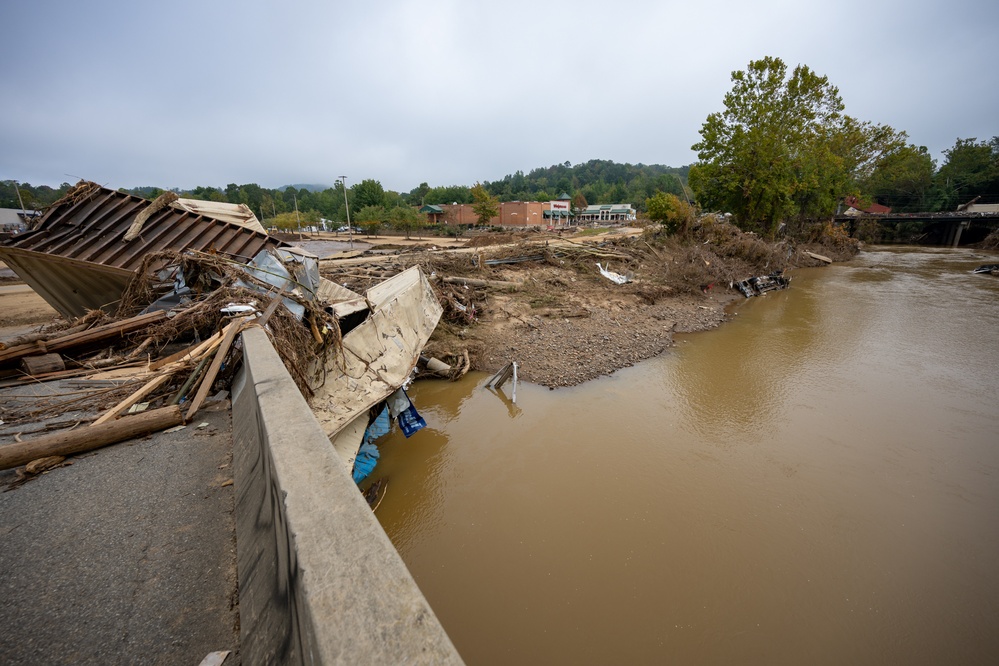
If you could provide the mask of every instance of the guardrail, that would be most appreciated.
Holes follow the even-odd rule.
[[[233,452],[242,662],[248,664],[380,664],[413,663],[458,664],[463,662],[419,588],[357,488],[262,329],[251,328],[243,332],[243,366],[233,385]]]

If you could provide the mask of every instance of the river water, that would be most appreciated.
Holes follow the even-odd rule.
[[[409,440],[393,432],[374,476],[389,476],[387,495],[377,515],[464,658],[471,664],[550,663],[652,663],[885,664],[994,663],[999,644],[999,278],[969,271],[997,257],[967,250],[878,247],[862,253],[851,263],[795,271],[790,289],[735,304],[733,320],[715,331],[685,336],[665,355],[584,385],[557,391],[520,384],[516,404],[484,387],[487,375],[470,375],[460,382],[417,382],[410,393],[430,426]]]

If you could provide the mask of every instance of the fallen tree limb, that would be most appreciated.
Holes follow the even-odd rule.
[[[442,282],[451,284],[475,286],[476,287],[490,287],[500,289],[518,289],[522,287],[522,284],[518,282],[490,280],[472,278],[456,277],[443,277],[439,278]]]
[[[21,359],[25,356],[58,352],[79,347],[94,345],[118,338],[142,329],[167,318],[167,313],[163,311],[157,311],[89,329],[84,331],[45,340],[39,340],[32,343],[13,347],[0,351],[0,364]]]
[[[141,413],[97,426],[61,432],[17,443],[0,446],[0,470],[6,470],[48,456],[66,456],[88,451],[182,424],[183,418],[179,406],[171,406]]]
[[[10,340],[5,343],[0,344],[0,350],[10,349],[11,348],[31,344],[41,340],[45,340],[57,336],[65,336],[85,330],[88,324],[84,324],[55,332],[36,332],[22,335],[16,338]]]

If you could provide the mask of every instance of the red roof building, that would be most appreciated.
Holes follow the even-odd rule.
[[[849,215],[856,215],[861,213],[874,214],[886,214],[892,212],[890,207],[881,205],[875,202],[867,206],[862,205],[856,196],[848,196],[844,198],[844,204],[848,207],[844,214]]]

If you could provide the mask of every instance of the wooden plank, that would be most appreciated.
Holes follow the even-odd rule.
[[[17,360],[24,356],[46,353],[46,349],[44,341],[39,340],[29,343],[9,347],[0,351],[0,363],[10,360]]]
[[[102,373],[113,372],[113,370],[105,370],[90,368],[79,368],[62,371],[47,373],[30,377],[21,377],[18,381],[44,381],[98,374]],[[122,364],[114,370],[133,371],[144,363],[140,361]]]
[[[271,300],[260,318],[252,322],[260,327],[264,327],[276,310],[278,306],[282,304],[284,298],[280,290]]]
[[[505,382],[510,379],[513,374],[513,370],[514,364],[509,362],[505,367],[496,381],[493,385],[493,389],[500,389]]]
[[[479,279],[475,278],[452,277],[443,277],[439,280],[446,283],[460,285],[467,285],[479,287],[489,287],[503,290],[507,290],[511,289],[516,290],[523,287],[522,283],[518,282]]]
[[[159,322],[167,318],[167,313],[163,311],[157,311],[104,325],[66,336],[55,338],[45,342],[49,351],[57,351],[87,344],[91,344],[117,337],[121,337]]]
[[[832,264],[832,259],[825,256],[814,253],[809,251],[805,251],[805,255],[806,254],[812,258],[816,259],[823,262],[827,264]]]
[[[486,388],[490,388],[500,377],[504,373],[505,373],[509,366],[509,362],[508,364],[504,365],[500,370],[496,372],[484,386]]]
[[[96,427],[114,419],[134,404],[154,391],[172,378],[172,372],[164,372],[151,380],[138,390],[130,395],[106,412],[96,420],[91,423],[90,427]]]
[[[66,456],[91,450],[178,425],[183,422],[181,411],[176,405],[126,417],[103,425],[97,428],[87,428],[65,431],[17,443],[0,446],[0,470],[9,469],[48,456]]]
[[[253,318],[247,317],[238,319],[228,325],[226,333],[210,366],[201,384],[195,397],[192,401],[185,416],[185,422],[189,421],[202,405],[229,350],[236,336],[242,329],[242,325],[249,322]]]
[[[223,329],[206,340],[196,344],[186,349],[165,358],[149,364],[149,370],[154,371],[171,364],[181,362],[195,361],[203,356],[220,343],[227,329]]]

